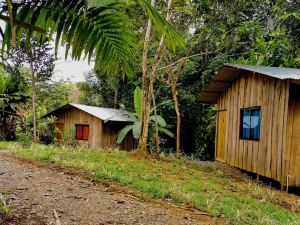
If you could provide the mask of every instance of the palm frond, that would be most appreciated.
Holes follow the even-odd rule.
[[[30,47],[30,41],[34,37],[41,41],[50,40],[54,37],[55,41],[55,48],[56,52],[60,44],[66,44],[66,58],[70,54],[73,59],[78,60],[82,57],[87,58],[89,62],[93,59],[96,61],[97,69],[103,72],[112,74],[120,71],[129,76],[133,75],[130,63],[130,59],[132,59],[132,50],[136,47],[137,39],[137,34],[133,32],[134,28],[133,24],[125,13],[126,4],[116,0],[109,0],[103,1],[95,7],[87,8],[87,0],[41,0],[37,1],[27,1],[21,2],[15,1],[11,2],[13,11],[14,21],[9,23],[9,17],[3,16],[9,14],[7,5],[0,5],[3,10],[0,19],[7,22],[2,43],[2,56],[5,52],[10,53],[11,45],[15,40],[18,47],[25,32],[27,47]],[[136,0],[138,2],[155,25],[155,29],[160,33],[165,35],[168,45],[174,49],[185,46],[182,38],[176,31],[157,11],[147,0]],[[14,37],[14,30],[16,26],[16,37]]]
[[[161,34],[164,34],[166,38],[166,42],[173,50],[174,51],[178,48],[183,48],[185,44],[183,37],[177,32],[171,24],[167,22],[157,10],[151,5],[150,1],[146,0],[137,0],[138,2],[155,25],[155,29]]]
[[[131,52],[135,45],[136,41],[135,36],[131,31],[133,29],[132,24],[127,16],[121,10],[125,5],[116,0],[104,1],[100,6],[88,8],[85,0],[67,0],[63,1],[57,0],[50,1],[42,0],[35,4],[17,4],[13,5],[15,19],[22,22],[30,27],[43,29],[47,34],[36,33],[35,29],[27,29],[21,26],[16,23],[17,29],[17,46],[25,32],[26,39],[29,47],[31,40],[36,34],[40,40],[45,40],[45,37],[52,38],[56,31],[55,40],[55,48],[56,52],[61,43],[66,45],[66,58],[70,50],[71,58],[78,61],[82,56],[87,57],[89,61],[95,56],[97,66],[104,72],[117,73],[120,67],[129,75],[131,75],[130,64]],[[2,55],[5,51],[9,53],[11,45],[13,41],[11,24],[7,23],[2,44]]]

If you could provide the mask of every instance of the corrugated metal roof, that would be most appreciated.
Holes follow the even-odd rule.
[[[52,115],[54,116],[66,110],[68,110],[72,108],[76,108],[81,110],[102,120],[105,122],[109,121],[126,122],[135,122],[136,120],[128,111],[116,109],[108,108],[97,107],[84,105],[80,104],[70,103],[57,109],[49,113],[42,117],[44,118],[48,117]]]
[[[242,71],[249,71],[261,74],[279,79],[285,79],[300,80],[300,69],[288,68],[278,67],[256,66],[251,65],[233,64],[225,64],[220,70],[218,74],[214,77],[212,81],[208,86],[203,92],[200,97],[200,102],[205,103],[215,103],[220,94],[225,91],[238,76],[240,76]]]
[[[275,78],[282,79],[288,79],[299,80],[300,78],[300,69],[290,68],[278,67],[258,66],[249,65],[233,64],[225,64],[225,66],[235,67],[236,68],[240,69],[254,72],[270,76]]]

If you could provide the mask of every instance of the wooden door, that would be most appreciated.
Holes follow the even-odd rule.
[[[217,115],[217,134],[216,155],[216,159],[219,161],[224,161],[225,140],[226,128],[226,111],[219,111]]]

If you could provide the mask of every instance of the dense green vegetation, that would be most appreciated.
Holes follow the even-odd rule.
[[[125,0],[120,2],[116,0],[108,1],[65,1],[63,5],[56,1],[41,1],[35,5],[29,0],[19,4],[14,1],[0,2],[2,10],[0,19],[6,22],[7,27],[1,27],[1,35],[3,66],[0,73],[13,77],[10,82],[16,84],[12,90],[1,89],[0,108],[15,108],[14,112],[18,117],[11,120],[12,115],[1,114],[2,121],[19,121],[8,126],[11,131],[8,138],[0,135],[2,139],[15,139],[16,124],[23,124],[32,134],[39,133],[39,125],[34,132],[34,107],[38,117],[68,102],[73,102],[91,105],[125,109],[134,112],[132,96],[137,85],[143,89],[140,144],[144,142],[141,137],[147,138],[146,148],[152,152],[162,151],[183,153],[203,159],[212,159],[214,150],[214,130],[215,109],[199,103],[198,98],[201,92],[224,63],[238,63],[299,68],[299,59],[300,3],[296,1],[244,0],[222,1],[205,0],[159,1],[149,1],[143,0],[135,1]],[[69,82],[54,83],[48,80],[37,80],[36,93],[37,102],[35,107],[34,101],[18,97],[18,107],[6,101],[5,107],[2,103],[7,91],[33,98],[34,90],[23,65],[13,63],[12,47],[20,47],[23,56],[31,52],[26,50],[29,45],[37,47],[41,45],[46,56],[47,41],[54,42],[55,47],[49,55],[51,57],[61,45],[65,45],[72,59],[77,60],[85,56],[90,60],[95,61],[95,68],[86,75],[86,81],[76,84]],[[154,129],[155,122],[149,118],[151,113],[163,117],[168,125],[168,129],[174,134],[174,138],[162,135]],[[36,58],[31,63],[43,64],[43,60]],[[48,69],[53,68],[53,60],[46,65]],[[169,102],[156,108],[155,105],[162,102]],[[13,12],[11,17],[9,2],[11,2]],[[12,20],[15,15],[15,24],[11,24]],[[155,133],[155,139],[150,133]]]
[[[9,153],[22,158],[38,160],[83,170],[89,177],[99,181],[112,181],[120,185],[137,190],[144,196],[152,197],[171,200],[176,204],[182,204],[191,206],[208,213],[217,218],[224,214],[224,219],[231,224],[284,224],[295,225],[300,223],[299,208],[296,204],[297,200],[290,201],[283,204],[288,210],[277,204],[283,200],[280,196],[278,191],[271,189],[270,187],[258,185],[250,180],[246,180],[234,169],[207,162],[208,163],[200,163],[196,161],[162,156],[162,160],[156,161],[142,160],[131,158],[127,152],[119,151],[110,151],[98,149],[87,149],[83,147],[74,148],[37,145],[33,145],[29,148],[23,148],[16,143],[0,142],[0,149],[5,149],[10,150]]]
[[[147,0],[111,0],[107,1],[93,0],[28,0],[22,1],[6,0],[0,2],[0,20],[6,24],[0,27],[1,62],[0,67],[0,140],[19,140],[20,144],[11,142],[0,142],[0,149],[9,149],[11,153],[19,157],[50,162],[81,169],[94,179],[108,180],[139,191],[142,195],[172,200],[176,204],[186,204],[217,217],[224,215],[227,222],[234,224],[299,224],[299,201],[283,204],[276,191],[250,182],[240,182],[218,165],[185,160],[187,156],[196,159],[213,160],[216,108],[198,102],[199,95],[224,63],[231,63],[300,68],[300,1],[273,0],[167,0],[163,1]],[[120,132],[120,142],[129,131],[139,140],[139,149],[148,160],[150,154],[157,157],[158,161],[132,159],[127,152],[69,147],[76,145],[73,133],[67,137],[63,133],[63,143],[69,146],[56,146],[54,135],[55,117],[44,121],[41,116],[69,102],[81,103],[88,105],[125,109],[134,113],[138,120]],[[53,82],[51,78],[54,72],[57,49],[65,46],[65,56],[75,60],[85,59],[95,63],[94,69],[85,74],[85,82],[75,83],[68,81]],[[0,214],[6,214],[4,201],[0,200]],[[133,99],[134,91],[141,87],[138,98]],[[164,157],[170,153],[176,153],[177,158]],[[37,144],[40,143],[54,144],[47,146]]]
[[[299,10],[299,3],[292,1],[249,1],[243,0],[223,1],[184,0],[186,1],[174,1],[172,10],[173,16],[170,23],[181,33],[186,40],[186,47],[175,54],[164,48],[163,57],[160,63],[158,72],[154,86],[156,102],[163,102],[167,100],[174,100],[172,84],[176,84],[181,116],[181,146],[185,154],[192,154],[204,159],[211,159],[214,151],[214,109],[206,105],[202,105],[197,101],[201,92],[224,63],[240,63],[258,65],[293,67],[299,67],[299,21],[295,16],[286,16]],[[114,76],[107,76],[96,69],[86,76],[86,81],[78,86],[83,93],[81,102],[102,106],[124,108],[134,111],[134,106],[129,93],[133,93],[136,86],[141,86],[142,82],[140,74],[142,69],[138,59],[134,65],[137,76],[130,79],[124,78],[120,75]],[[163,116],[171,127],[172,132],[176,135],[176,127],[177,121],[174,101],[157,109],[158,114]],[[164,138],[161,143],[162,147],[167,151],[171,150],[175,151],[175,138]],[[159,37],[153,36],[155,41],[151,44],[149,65],[150,67],[157,46]],[[128,13],[140,24],[144,17],[136,12],[134,6]],[[159,10],[163,9],[164,5],[156,5]],[[143,35],[139,43],[143,45]],[[141,52],[137,52],[137,58],[140,57]]]

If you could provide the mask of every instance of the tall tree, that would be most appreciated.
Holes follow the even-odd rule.
[[[31,88],[32,109],[33,123],[33,141],[36,142],[37,140],[37,103],[36,99],[37,91],[37,86],[39,82],[44,82],[50,79],[53,74],[54,70],[54,56],[52,52],[52,48],[46,42],[42,44],[36,40],[32,40],[31,43],[30,48],[26,48],[26,44],[25,41],[21,42],[20,47],[14,50],[14,54],[9,58],[13,63],[15,67],[23,67],[29,70],[29,77]]]
[[[281,0],[277,1],[259,0],[250,1],[244,0],[222,1],[214,1],[212,0],[206,1],[197,0],[192,3],[195,10],[195,29],[194,38],[195,46],[191,55],[196,54],[200,54],[190,59],[198,65],[195,71],[190,73],[189,78],[183,81],[182,87],[194,96],[206,86],[224,63],[237,63],[272,66],[299,67],[297,60],[299,53],[299,33],[299,25],[293,17],[284,21],[283,16],[288,13],[298,11],[300,4],[296,1],[289,1]],[[190,107],[184,109],[183,116],[185,142],[194,144],[189,146],[190,149],[194,149],[204,156],[209,152],[213,152],[214,144],[213,142],[214,138],[213,133],[209,132],[207,128],[212,120],[210,118],[211,109],[206,105],[201,105],[194,100],[188,102]],[[196,118],[192,112],[196,110],[200,113]],[[191,131],[196,131],[191,135]],[[188,138],[188,133],[192,139]]]
[[[151,102],[153,102],[155,110],[156,115],[155,99],[154,92],[154,83],[156,78],[157,68],[159,63],[161,59],[161,54],[163,49],[165,45],[166,37],[164,32],[161,37],[157,48],[153,57],[150,71],[148,68],[149,58],[149,49],[151,38],[151,34],[153,27],[152,21],[149,18],[148,22],[147,27],[145,34],[144,44],[142,56],[142,88],[143,92],[142,105],[142,115],[141,119],[142,123],[141,130],[141,135],[139,141],[139,147],[138,147],[141,152],[146,153],[147,151],[147,147],[149,131],[150,116]],[[172,4],[172,0],[166,1],[167,5],[166,20],[168,23],[170,20],[170,13]],[[157,151],[159,151],[158,130],[156,128],[156,145]],[[180,47],[183,47],[184,43],[181,37],[178,37],[177,44],[178,42]],[[156,2],[155,0],[151,0],[151,6],[155,6]],[[155,122],[157,127],[157,119]]]
[[[38,117],[56,109],[68,103],[79,103],[81,94],[80,90],[77,87],[77,85],[71,82],[65,81],[53,82],[48,81],[50,82],[40,82],[38,86],[37,93],[37,113]]]

